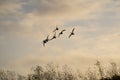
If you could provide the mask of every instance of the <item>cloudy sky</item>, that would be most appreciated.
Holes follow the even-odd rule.
[[[96,60],[107,61],[112,61],[119,62],[120,60],[120,49],[119,51],[120,45],[120,0],[66,0],[0,0],[0,68],[4,68],[12,70],[14,70],[19,73],[28,73],[31,67],[36,65],[37,64],[41,65],[45,64],[49,62],[52,62],[60,64],[66,64],[78,67],[81,69],[85,69],[89,66],[94,64]],[[65,29],[67,30],[64,35],[61,36],[61,37],[47,43],[46,47],[43,47],[42,44],[43,39],[45,39],[47,35],[50,35],[50,38],[53,34],[52,30],[53,31],[56,25],[58,25],[60,29],[60,30]],[[73,27],[75,27],[75,36],[72,36],[71,39],[68,39],[68,36]],[[57,35],[59,31],[58,30]]]

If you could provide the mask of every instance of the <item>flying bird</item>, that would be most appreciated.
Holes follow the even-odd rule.
[[[43,46],[45,46],[45,44],[49,41],[48,37],[49,39],[49,34],[45,40],[43,40]]]
[[[75,35],[74,30],[76,29],[74,28],[73,28],[71,33],[70,34],[68,38],[69,38],[73,35]]]
[[[56,28],[52,31],[55,32],[60,29],[56,26]]]
[[[64,29],[59,33],[58,37],[60,37],[60,35],[62,35],[64,31],[67,31]]]
[[[56,31],[53,36],[50,40],[56,39]]]

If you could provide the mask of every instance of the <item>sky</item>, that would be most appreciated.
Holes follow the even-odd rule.
[[[119,16],[120,10],[120,0],[65,0],[0,0],[0,68],[5,69],[13,70],[19,73],[26,74],[30,71],[31,67],[35,66],[36,65],[43,65],[48,63],[51,62],[59,64],[65,64],[82,69],[86,69],[90,66],[94,64],[96,60],[100,60],[102,62],[109,62],[113,61],[119,64],[120,58],[120,49],[119,51],[120,45],[120,14]],[[56,39],[48,42],[45,47],[42,46],[42,42],[47,36],[48,34],[51,38],[53,34],[52,30],[53,31],[55,29],[56,25],[59,27],[59,31],[57,31],[57,35],[62,29],[66,29],[65,33],[59,38]],[[69,35],[73,27],[74,29],[75,27],[75,35],[68,39],[68,35]]]

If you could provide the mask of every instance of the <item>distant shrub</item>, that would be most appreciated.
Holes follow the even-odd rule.
[[[52,63],[50,63],[45,66],[36,66],[34,70],[33,69],[33,73],[29,75],[28,80],[120,80],[119,70],[118,69],[116,63],[111,63],[110,62],[111,66],[108,70],[102,66],[100,61],[97,61],[94,67],[95,68],[89,68],[86,72],[85,74],[81,74],[79,70],[75,71],[71,68],[66,65],[62,66],[56,65]]]
[[[31,74],[27,74],[29,75],[25,77],[21,75],[19,75],[14,72],[6,70],[0,70],[0,80],[120,80],[120,72],[119,68],[116,63],[112,62],[111,62],[109,67],[104,67],[106,66],[102,65],[100,61],[97,61],[95,65],[91,68],[88,68],[88,69],[83,75],[78,69],[74,70],[68,66],[66,65],[59,65],[51,63],[49,63],[44,66],[38,66],[38,65],[33,68],[35,69],[33,69]]]
[[[30,80],[79,80],[80,73],[75,73],[71,68],[66,65],[62,66],[56,65],[52,63],[51,63],[47,64],[47,65],[43,67],[44,66],[36,66],[36,68],[34,70],[33,74],[30,74],[28,78]]]
[[[26,78],[24,76],[16,74],[16,73],[11,71],[5,70],[0,70],[0,80],[25,80]]]

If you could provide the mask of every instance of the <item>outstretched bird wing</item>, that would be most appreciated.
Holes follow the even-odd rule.
[[[67,30],[64,29],[60,32],[63,32]]]
[[[59,38],[61,34],[61,31],[58,35]]]
[[[70,38],[72,34],[70,34],[68,38]]]
[[[45,44],[43,40],[43,45],[45,48]]]
[[[63,32],[67,30],[63,29],[62,32]]]
[[[48,35],[46,39],[50,38],[49,37],[49,35]]]
[[[72,34],[74,32],[75,28],[73,28],[72,30]]]

